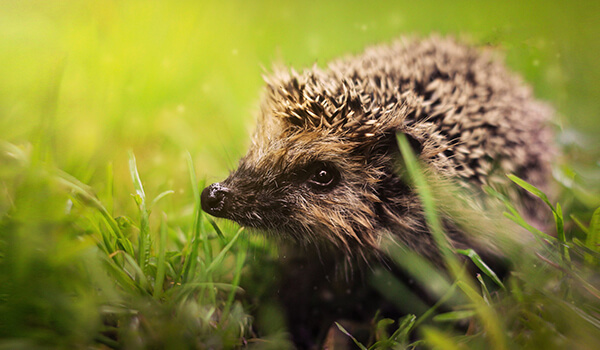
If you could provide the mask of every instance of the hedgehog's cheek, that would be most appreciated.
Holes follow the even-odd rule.
[[[201,206],[203,210],[207,213],[217,217],[221,217],[225,218],[228,216],[231,203],[231,193],[230,189],[224,186],[220,183],[214,183],[202,190],[201,199]]]

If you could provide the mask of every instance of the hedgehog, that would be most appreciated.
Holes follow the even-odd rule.
[[[439,178],[459,184],[476,192],[487,186],[499,189],[520,203],[524,212],[534,221],[539,212],[538,203],[525,193],[510,189],[506,174],[511,173],[540,188],[547,188],[552,153],[551,108],[533,97],[532,90],[516,75],[508,71],[492,51],[463,44],[454,39],[433,36],[425,39],[403,38],[388,44],[368,48],[361,54],[332,61],[326,68],[314,66],[299,73],[292,69],[277,68],[268,76],[255,131],[247,154],[240,160],[239,165],[224,181],[212,184],[203,190],[201,200],[203,210],[211,215],[232,220],[243,226],[267,234],[305,259],[301,263],[288,268],[289,282],[297,283],[286,302],[296,309],[290,313],[288,324],[298,348],[310,348],[312,343],[304,341],[315,327],[301,324],[328,317],[313,314],[298,315],[313,291],[331,282],[331,275],[336,266],[346,265],[343,280],[352,288],[361,283],[361,277],[352,277],[353,266],[362,261],[369,265],[380,256],[382,237],[390,235],[413,251],[432,261],[440,261],[440,256],[424,218],[418,194],[402,174],[401,156],[397,142],[397,134],[405,135],[420,161]],[[493,250],[465,233],[457,226],[444,221],[452,247],[468,247]]]

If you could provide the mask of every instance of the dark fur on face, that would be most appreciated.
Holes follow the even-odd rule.
[[[398,175],[396,166],[400,158],[395,139],[396,133],[403,133],[409,137],[421,159],[436,173],[475,188],[485,184],[498,188],[506,188],[506,173],[513,173],[543,188],[549,168],[551,133],[546,125],[550,112],[546,106],[534,100],[530,90],[491,57],[490,53],[461,45],[452,40],[433,37],[426,40],[401,40],[390,45],[370,48],[364,54],[332,62],[325,70],[315,67],[300,74],[281,70],[266,78],[267,86],[251,147],[237,169],[224,181],[204,190],[202,205],[207,212],[274,235],[283,239],[332,247],[348,256],[364,256],[377,251],[382,233],[390,233],[420,253],[433,256],[431,239],[424,224],[419,202],[416,196]],[[533,205],[525,198],[525,207]]]

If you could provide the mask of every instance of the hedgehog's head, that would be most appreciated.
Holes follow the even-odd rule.
[[[394,167],[397,156],[396,133],[404,131],[414,140],[416,149],[420,147],[417,127],[406,125],[402,116],[412,112],[407,101],[392,103],[386,106],[374,106],[372,102],[353,82],[325,76],[314,68],[310,73],[281,75],[268,82],[267,92],[249,152],[240,162],[239,167],[225,181],[211,185],[202,192],[202,207],[208,214],[233,220],[244,226],[275,234],[282,238],[294,238],[300,242],[320,242],[338,247],[350,254],[363,248],[377,246],[379,236],[378,231],[387,226],[385,212],[402,212],[402,191],[408,191],[394,173]]]

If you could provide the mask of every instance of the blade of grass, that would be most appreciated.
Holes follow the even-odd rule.
[[[398,134],[398,141],[401,153],[404,159],[404,164],[419,194],[422,204],[428,226],[439,250],[453,275],[458,276],[460,272],[460,267],[458,262],[452,251],[449,243],[442,227],[441,222],[438,217],[433,195],[421,170],[417,160],[407,139],[404,134]]]
[[[105,224],[110,228],[110,232],[119,246],[110,253],[122,249],[128,254],[133,256],[134,252],[132,244],[128,238],[124,235],[115,219],[110,214],[94,193],[90,187],[84,184],[74,177],[58,169],[53,169],[58,183],[72,191],[74,195],[73,198],[87,206],[98,210]]]
[[[175,192],[172,190],[168,190],[161,193],[154,198],[149,207],[150,212],[154,207],[159,200],[160,202],[160,200],[168,195],[172,194]]]
[[[497,198],[502,201],[505,206],[509,211],[509,213],[504,213],[504,216],[510,219],[533,234],[536,239],[541,239],[546,241],[549,243],[556,243],[557,239],[554,237],[545,233],[530,225],[525,221],[512,204],[506,197],[495,190],[488,186],[484,187],[485,192]]]
[[[417,314],[423,314],[427,311],[429,307],[409,285],[394,277],[394,275],[389,271],[383,268],[377,268],[370,274],[368,283],[379,291],[384,298],[397,306],[407,312]],[[400,294],[403,298],[397,298]]]
[[[558,244],[561,254],[561,260],[568,266],[570,266],[571,261],[564,231],[564,223],[561,206],[557,203],[556,207],[553,206],[544,192],[516,176],[512,174],[508,174],[507,177],[519,186],[526,190],[543,201],[551,210],[555,219],[558,242],[561,242]]]
[[[114,260],[110,259],[108,255],[104,257],[105,266],[107,266],[109,274],[116,280],[120,287],[130,292],[141,291],[140,286],[136,284],[128,274],[124,271],[122,267],[116,264]],[[127,255],[123,251],[115,252],[116,253],[121,253]]]
[[[450,287],[446,293],[432,306],[424,313],[417,319],[413,327],[413,328],[417,328],[420,324],[427,320],[432,314],[434,314],[437,309],[446,303],[453,296],[455,292],[457,287],[456,282],[450,286]]]
[[[423,332],[425,341],[429,348],[437,349],[454,350],[459,350],[463,348],[457,344],[453,338],[449,335],[432,327],[423,327]]]
[[[135,193],[134,197],[140,213],[140,231],[138,239],[138,263],[144,273],[147,273],[150,253],[150,242],[149,213],[146,204],[146,197],[138,171],[134,154],[130,150],[129,155],[129,169],[136,193]]]
[[[113,214],[114,200],[114,173],[113,164],[114,163],[110,162],[107,164],[106,171],[106,195],[108,199],[108,203],[105,206],[107,210],[108,213]]]
[[[438,322],[454,322],[474,317],[477,313],[473,310],[461,310],[459,311],[454,311],[441,314],[437,315],[433,317],[433,321]]]
[[[95,232],[100,232],[100,238],[96,240],[96,245],[107,255],[109,255],[116,251],[115,244],[116,240],[115,236],[110,229],[103,225],[104,222],[103,219],[97,220],[96,214],[92,216],[86,216],[87,219]],[[111,233],[107,233],[106,231],[111,231]]]
[[[506,349],[506,340],[497,316],[493,310],[474,289],[475,283],[462,270],[441,225],[441,221],[437,214],[437,210],[431,190],[408,141],[404,134],[397,134],[398,142],[407,171],[416,188],[423,207],[427,224],[437,246],[440,251],[449,270],[456,280],[457,285],[474,304],[477,315],[489,336],[489,345],[495,349]]]
[[[207,267],[206,272],[207,273],[211,272],[215,268],[222,262],[225,256],[229,251],[240,235],[244,230],[244,229],[245,228],[241,227],[234,236],[212,261],[210,265]]]
[[[189,152],[187,154],[187,160],[189,173],[194,199],[194,224],[190,235],[188,235],[188,249],[183,270],[182,282],[188,282],[194,279],[195,275],[196,267],[198,256],[198,251],[201,238],[202,217],[200,201],[200,195],[196,175],[192,158]],[[205,250],[205,260],[210,257],[208,249],[209,249],[208,244],[204,244]]]
[[[226,292],[231,290],[234,294],[239,293],[243,291],[239,286],[235,287],[230,284],[226,283],[210,282],[190,282],[183,284],[177,288],[171,288],[165,291],[164,294],[166,296],[171,297],[177,300],[185,299],[191,295],[199,291],[206,289],[220,290]]]
[[[223,311],[223,317],[221,318],[222,322],[228,319],[228,315],[234,302],[237,288],[239,287],[241,276],[241,272],[245,262],[246,258],[246,249],[240,249],[236,255],[236,259],[234,275],[232,282],[232,289],[229,294],[225,305]]]
[[[585,236],[588,237],[589,231],[589,230],[575,215],[571,214],[570,217],[573,221],[579,228],[583,232],[587,235]],[[600,208],[597,209],[600,210]],[[587,239],[586,240],[587,242]]]
[[[385,318],[378,321],[375,326],[375,339],[380,340],[376,343],[382,344],[384,342],[389,342],[390,338],[388,334],[388,330],[391,325],[395,322],[393,319]],[[379,309],[378,311],[373,319],[376,320],[379,318]]]
[[[452,282],[447,274],[441,271],[428,260],[423,257],[402,244],[394,240],[393,237],[385,235],[382,239],[382,247],[388,256],[392,258],[395,264],[403,269],[416,280],[423,285],[428,287],[429,291],[437,297],[441,297],[448,291],[452,284]]]
[[[222,240],[225,238],[221,230],[213,219],[209,217],[207,217],[207,219],[221,240]]]
[[[518,213],[509,209],[512,212],[504,212],[503,215],[507,218],[516,223],[530,232],[533,233],[536,240],[541,243],[540,239],[545,241],[548,243],[560,243],[556,238],[545,233],[527,223]]]
[[[569,246],[567,245],[566,236],[564,230],[564,222],[562,210],[560,203],[557,203],[555,211],[553,212],[556,224],[557,234],[558,239],[563,244],[560,244],[561,254],[564,261],[569,267],[571,263],[571,260],[569,250]]]
[[[166,267],[165,259],[166,255],[167,233],[167,216],[163,212],[160,228],[160,237],[158,247],[158,251],[157,269],[155,281],[154,286],[153,295],[155,299],[159,299],[162,293]]]
[[[599,260],[600,260],[600,252],[590,249],[586,243],[582,241],[577,238],[573,238],[572,241],[575,245],[575,247],[579,248],[583,253],[586,257],[586,259],[589,259],[588,263],[593,263],[594,259]]]
[[[512,174],[507,174],[507,176],[510,180],[514,182],[519,186],[526,190],[537,197],[541,199],[545,202],[552,211],[555,211],[554,207],[549,200],[546,194],[534,186],[530,184],[516,176]]]
[[[473,249],[456,249],[457,253],[464,255],[470,258],[473,263],[484,273],[489,277],[499,286],[503,289],[506,288],[497,275],[481,258]]]
[[[590,221],[588,232],[585,243],[588,248],[596,252],[600,252],[600,206],[594,212]],[[586,257],[586,261],[589,263],[593,263],[593,259],[590,255],[590,257]]]
[[[487,304],[489,305],[491,302],[492,301],[491,296],[485,282],[480,274],[477,274],[476,278],[480,284],[481,285],[482,295]]]
[[[337,322],[335,322],[335,324],[341,332],[347,336],[362,350],[369,350],[353,336],[342,326]]]
[[[127,254],[123,254],[124,258],[128,264],[133,269],[135,280],[139,286],[140,290],[145,291],[143,292],[148,293],[149,289],[149,284],[146,275],[143,270],[138,264],[135,258]]]
[[[415,328],[417,319],[415,315],[409,314],[399,320],[399,326],[397,330],[392,334],[390,338],[398,342],[404,343],[409,341],[409,336],[412,330]]]
[[[483,324],[484,328],[488,333],[491,347],[497,349],[506,349],[506,340],[501,326],[499,322],[499,318],[494,309],[489,306],[481,295],[469,284],[462,281],[457,281],[457,286],[465,293],[474,304],[477,315]]]

